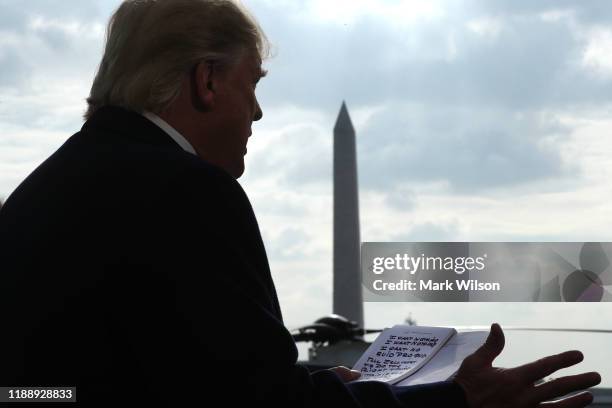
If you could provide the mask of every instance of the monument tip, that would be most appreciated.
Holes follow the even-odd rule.
[[[351,132],[355,132],[349,115],[347,106],[345,101],[343,100],[337,119],[335,126],[335,130],[341,129],[345,129]]]

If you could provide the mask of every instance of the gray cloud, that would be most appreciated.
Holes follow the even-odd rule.
[[[405,231],[396,234],[388,241],[399,242],[446,242],[457,241],[459,233],[459,226],[455,223],[445,225],[428,222],[426,223],[418,224],[411,227]],[[397,229],[401,228],[399,225]]]
[[[476,119],[463,109],[441,108],[432,112],[421,106],[388,108],[376,114],[359,136],[358,150],[360,169],[360,184],[367,188],[385,190],[402,181],[448,181],[454,190],[471,190],[481,188],[494,188],[548,178],[575,177],[579,174],[577,169],[568,167],[561,159],[555,145],[543,144],[545,137],[560,143],[567,137],[569,130],[550,119],[536,114],[524,115],[519,120],[502,110],[480,111]]]
[[[268,241],[271,244],[268,244],[267,248],[271,258],[278,260],[293,260],[307,258],[303,248],[310,242],[311,238],[302,229],[295,227],[287,227],[282,230],[280,234],[276,239]]]
[[[66,137],[78,130],[81,124],[81,114],[85,107],[84,99],[89,91],[89,78],[93,78],[103,44],[100,28],[105,22],[110,5],[105,2],[96,0],[92,2],[36,0],[27,3],[27,7],[18,2],[0,0],[0,103],[0,124],[12,128],[56,130],[66,131]],[[0,137],[0,144],[5,144],[3,139],[10,135],[5,131]]]
[[[363,127],[357,129],[357,144],[359,183],[362,188],[387,193],[386,203],[393,207],[408,210],[414,207],[416,197],[403,185],[412,182],[447,182],[452,191],[474,191],[486,189],[502,189],[512,186],[529,184],[544,180],[580,179],[582,173],[576,164],[563,162],[558,148],[571,134],[572,129],[562,125],[553,117],[538,112],[518,114],[502,109],[485,109],[475,112],[468,108],[443,106],[430,110],[429,105],[399,104],[389,105],[373,114]],[[249,178],[275,177],[287,187],[316,183],[331,184],[332,134],[331,121],[328,135],[304,128],[282,138],[282,144],[274,144],[278,149],[258,153],[249,169]]]
[[[28,2],[26,7],[19,2],[5,0],[0,2],[0,87],[14,89],[24,92],[32,92],[31,79],[34,74],[46,73],[51,81],[59,74],[81,72],[87,67],[97,64],[96,52],[103,44],[92,44],[91,38],[78,34],[69,33],[57,25],[78,23],[83,31],[95,23],[104,23],[106,17],[103,13],[102,1],[92,1],[88,2],[74,1],[35,0]]]
[[[22,88],[28,86],[28,79],[31,75],[33,64],[23,59],[19,52],[15,49],[6,47],[4,48],[0,48],[0,88]],[[0,96],[0,103],[2,103],[2,96]]]
[[[608,0],[592,0],[586,1],[564,0],[549,0],[527,1],[505,0],[473,0],[468,3],[471,7],[490,13],[498,15],[511,16],[511,15],[526,16],[554,11],[572,11],[576,18],[585,23],[608,24],[612,23],[612,11]]]
[[[66,21],[72,20],[87,21],[94,19],[98,20],[105,17],[108,1],[100,0],[96,0],[84,2],[77,0],[30,0],[26,3],[12,0],[0,0],[0,26],[4,30],[9,30],[17,32],[21,32],[25,31],[27,23],[33,18],[39,16]]]
[[[328,134],[321,134],[318,127],[306,124],[286,132],[279,139],[279,143],[275,143],[265,151],[255,153],[249,163],[247,174],[244,178],[245,181],[268,177],[276,178],[286,187],[295,187],[307,184],[324,182],[330,184],[332,176],[331,162],[332,158],[332,133],[331,126]]]
[[[544,11],[571,8],[585,20],[605,3],[595,2],[578,6],[569,2],[553,2],[473,1],[441,19],[411,24],[399,29],[373,16],[365,16],[351,22],[325,23],[312,21],[299,13],[300,4],[288,2],[279,6],[270,2],[253,4],[253,11],[278,47],[278,56],[270,62],[271,74],[260,86],[263,106],[293,105],[336,113],[340,100],[347,98],[350,108],[365,106],[385,106],[358,133],[360,183],[362,187],[388,191],[387,204],[405,207],[412,201],[396,188],[400,183],[412,181],[448,181],[455,191],[500,187],[553,178],[574,177],[579,173],[563,164],[555,144],[542,145],[543,138],[553,138],[561,143],[570,131],[538,116],[537,111],[590,106],[610,102],[612,81],[592,77],[577,64],[583,45],[566,20],[544,22],[537,15]],[[92,44],[51,26],[33,30],[28,24],[37,16],[64,21],[105,22],[107,7],[100,2],[33,1],[25,9],[14,2],[0,0],[1,30],[41,41],[25,51],[47,57],[45,69],[49,71],[49,81],[59,72],[68,77],[71,72],[64,67],[77,65],[76,70],[93,70],[98,60],[87,47]],[[247,178],[276,177],[287,186],[331,182],[331,166],[331,137],[332,117],[329,135],[314,137],[318,124],[287,134],[288,143],[258,155],[249,166]],[[4,45],[0,49],[0,84],[26,90],[36,58],[24,55],[17,47]],[[8,106],[9,102],[0,98],[0,117],[3,121],[26,124],[34,117],[42,117],[45,106],[30,106],[29,111]],[[470,31],[465,24],[469,19],[503,16],[501,28],[496,36],[489,38]],[[75,122],[65,121],[57,125],[68,130]]]
[[[289,201],[289,199],[278,192],[270,192],[264,195],[250,194],[250,199],[255,210],[258,215],[275,215],[282,214],[283,216],[299,218],[305,216],[307,212],[303,203],[299,203],[295,201]],[[240,183],[244,186],[248,185],[248,180],[241,179]]]
[[[291,103],[334,110],[339,100],[346,99],[354,105],[369,105],[400,100],[439,105],[486,106],[494,105],[520,111],[547,107],[572,108],[579,104],[598,104],[612,101],[612,81],[595,78],[579,64],[585,44],[568,20],[543,21],[538,13],[559,9],[553,1],[537,7],[528,5],[536,2],[490,2],[473,2],[454,15],[415,26],[408,25],[401,30],[373,16],[365,16],[348,25],[315,23],[298,15],[284,14],[282,8],[271,10],[269,3],[257,4],[255,8],[263,26],[270,28],[268,34],[278,47],[278,56],[271,61],[271,75],[277,86],[264,89],[261,96],[272,104]],[[495,16],[512,9],[501,20],[503,25],[494,37],[474,33],[465,25],[469,20]],[[581,15],[596,14],[597,2],[592,9],[591,3],[584,2],[571,8]],[[451,47],[457,50],[452,56]]]
[[[414,209],[416,206],[417,200],[417,196],[414,191],[408,188],[401,186],[397,186],[387,193],[385,197],[385,203],[392,208],[402,211],[408,211]]]
[[[580,177],[579,171],[562,162],[558,148],[572,131],[536,112],[584,110],[612,102],[612,80],[595,76],[581,65],[581,60],[585,47],[584,39],[568,19],[543,21],[540,13],[569,8],[586,23],[593,22],[590,17],[604,2],[587,3],[559,2],[473,1],[440,19],[399,28],[371,16],[364,16],[349,24],[313,22],[299,14],[285,13],[282,7],[273,9],[271,3],[256,3],[255,13],[278,48],[278,55],[270,62],[272,86],[261,87],[261,100],[272,106],[289,103],[336,113],[339,101],[347,99],[351,108],[366,106],[385,106],[358,133],[360,184],[366,188],[389,190],[406,181],[448,181],[453,190],[471,190],[509,186],[542,180]],[[295,183],[329,180],[331,153],[323,153],[323,145],[309,144],[311,155],[287,163],[285,180]],[[500,25],[494,35],[479,34],[468,29],[468,21],[499,17]],[[388,204],[393,204],[394,194],[389,194]],[[543,144],[544,139],[552,139],[554,143]]]

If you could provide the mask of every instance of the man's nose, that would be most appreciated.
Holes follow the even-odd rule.
[[[260,120],[262,118],[263,114],[263,113],[259,104],[257,100],[256,101],[256,108],[253,120],[256,121]]]

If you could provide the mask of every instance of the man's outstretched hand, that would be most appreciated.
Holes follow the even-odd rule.
[[[493,324],[489,335],[484,345],[464,360],[454,380],[462,387],[465,392],[468,404],[472,408],[502,408],[543,407],[566,408],[583,407],[591,403],[592,395],[586,391],[558,401],[546,402],[573,392],[588,388],[598,384],[601,380],[600,374],[594,372],[562,377],[537,385],[533,384],[560,369],[572,366],[582,361],[583,357],[582,353],[578,351],[570,351],[547,357],[525,365],[508,369],[492,367],[493,360],[500,354],[504,347],[504,334],[499,324]]]

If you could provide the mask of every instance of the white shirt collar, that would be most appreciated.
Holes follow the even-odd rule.
[[[180,146],[186,151],[191,153],[197,156],[197,153],[194,148],[185,137],[181,135],[178,131],[157,115],[151,112],[145,112],[141,114],[155,124],[164,131]]]

